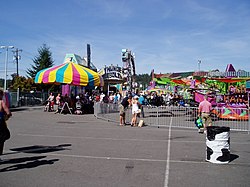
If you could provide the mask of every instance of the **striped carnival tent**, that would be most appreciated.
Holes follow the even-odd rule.
[[[74,63],[70,61],[57,66],[52,67],[44,69],[38,72],[35,77],[35,83],[53,84],[67,84],[77,86],[87,86],[92,87],[97,86],[101,86],[102,82],[102,77],[96,72],[81,65]]]

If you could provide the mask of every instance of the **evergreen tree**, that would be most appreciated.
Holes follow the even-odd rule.
[[[47,68],[52,67],[54,64],[54,62],[52,58],[52,54],[49,47],[45,44],[38,49],[38,51],[39,55],[34,58],[33,61],[34,65],[31,65],[31,68],[27,68],[29,69],[25,72],[27,73],[29,78],[33,78],[34,79],[36,74],[41,70]]]
[[[135,76],[137,77],[135,78],[138,83],[143,85],[143,89],[145,89],[149,84],[151,80],[151,76],[148,74],[140,74]]]

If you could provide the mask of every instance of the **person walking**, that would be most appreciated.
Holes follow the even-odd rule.
[[[137,116],[141,113],[140,104],[138,100],[139,98],[136,94],[133,98],[132,103],[132,115],[131,126],[137,126]]]
[[[118,96],[117,92],[116,94],[115,92],[113,103],[116,104],[118,103],[118,98],[119,100]]]
[[[199,114],[197,115],[202,118],[203,126],[204,127],[199,129],[199,133],[201,133],[206,132],[206,128],[207,126],[211,126],[212,125],[212,121],[211,116],[212,106],[210,102],[208,100],[208,96],[206,95],[205,94],[204,99],[202,102],[200,102],[198,110]]]
[[[7,127],[6,120],[8,120],[12,115],[9,109],[6,104],[3,100],[4,93],[3,90],[0,90],[0,155],[2,155],[3,154],[4,142],[8,139],[10,138],[10,133],[8,128]],[[1,162],[1,157],[0,160]]]
[[[120,104],[119,106],[120,120],[120,126],[124,126],[125,124],[125,110],[129,107],[127,106],[131,106],[131,103],[132,95],[130,94],[124,98],[123,99]]]
[[[140,104],[141,114],[143,119],[145,117],[144,114],[143,105],[147,104],[146,103],[145,100],[145,96],[144,98],[143,93],[140,93],[140,96],[138,100]]]
[[[55,114],[59,112],[59,109],[58,111],[60,104],[61,99],[61,95],[59,92],[57,96],[56,95],[56,99],[55,106],[56,106],[55,110]]]

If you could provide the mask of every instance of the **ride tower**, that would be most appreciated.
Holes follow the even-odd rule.
[[[126,90],[133,92],[135,88],[136,87],[135,78],[135,58],[134,54],[132,54],[131,50],[127,49],[122,49],[122,61],[123,63],[122,72],[124,80],[125,80]]]

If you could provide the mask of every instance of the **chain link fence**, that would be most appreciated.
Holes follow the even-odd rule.
[[[32,93],[28,92],[9,92],[10,98],[10,107],[13,108],[23,106],[33,106],[42,105],[44,102],[48,97],[48,93],[36,92]]]
[[[196,128],[195,123],[194,123],[198,116],[198,107],[189,107],[167,106],[158,106],[160,107],[152,106],[143,106],[144,116],[141,113],[139,120],[141,119],[144,121],[145,125],[150,126],[167,127],[171,125],[172,127],[189,128]],[[220,126],[228,126],[232,130],[241,131],[245,131],[250,132],[249,110],[246,108],[241,108],[233,109],[229,114],[226,108],[221,107],[221,108],[215,107],[211,114],[213,125]],[[94,115],[98,118],[110,121],[115,122],[119,125],[119,104],[107,103],[96,102],[94,106]],[[126,109],[126,123],[130,124],[132,116],[131,108]]]

